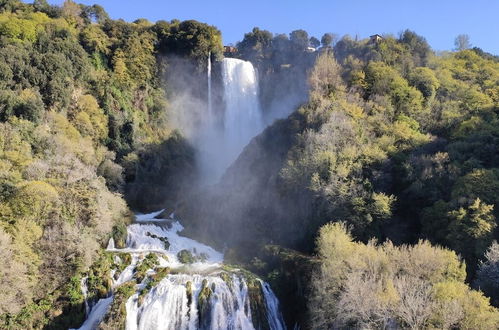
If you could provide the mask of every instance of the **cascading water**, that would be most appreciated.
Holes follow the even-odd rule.
[[[130,262],[119,275],[113,271],[110,275],[113,280],[113,290],[132,282],[135,292],[126,300],[126,329],[133,330],[158,329],[250,329],[266,328],[273,330],[280,330],[285,328],[279,309],[279,304],[269,285],[253,276],[236,269],[231,269],[222,265],[223,255],[210,247],[188,238],[179,235],[183,228],[179,222],[173,219],[155,219],[162,212],[156,212],[148,215],[137,215],[135,224],[128,226],[126,247],[120,250],[109,244],[108,252],[116,253],[115,258],[128,252],[131,256]],[[92,309],[81,329],[95,329],[102,320],[112,305],[114,297],[111,293],[109,297],[99,300]],[[151,252],[158,256],[158,264],[148,269],[144,278],[136,283],[138,269]],[[146,292],[150,280],[160,273],[162,268],[170,272]],[[192,259],[187,265],[181,256],[182,252],[187,250]]]
[[[129,264],[124,267],[118,267],[111,271],[112,289],[107,297],[88,305],[90,309],[86,320],[80,329],[86,330],[95,329],[112,311],[115,301],[122,299],[120,288],[133,288],[120,310],[126,309],[126,330],[162,329],[261,329],[280,330],[285,328],[279,308],[279,303],[269,285],[247,272],[223,266],[223,255],[208,246],[179,235],[183,228],[172,214],[168,219],[156,219],[164,210],[148,214],[136,215],[136,223],[128,226],[126,248],[118,248],[113,238],[109,241],[107,251],[114,254],[113,261],[123,266],[122,256],[129,254]],[[201,127],[197,145],[201,151],[200,158],[209,170],[212,181],[216,181],[255,135],[263,130],[262,116],[258,98],[258,83],[256,71],[250,62],[226,57],[222,63],[222,73],[224,92],[224,111],[213,110],[212,100],[211,53],[207,65],[208,99],[208,113]],[[81,283],[85,296],[88,290],[86,281]],[[153,265],[146,262],[154,259],[157,263]]]
[[[227,145],[228,161],[232,162],[253,137],[257,135],[263,128],[263,123],[261,110],[258,97],[258,82],[256,70],[250,62],[232,58],[224,58],[222,65],[222,72],[224,87],[225,112],[224,117],[224,135]]]
[[[229,166],[237,157],[245,146],[249,143],[252,138],[262,131],[264,127],[261,108],[259,104],[257,74],[251,62],[233,58],[224,58],[221,64],[221,71],[223,87],[223,105],[212,104],[212,70],[210,58],[208,59],[207,66],[208,92],[208,103],[206,115],[203,115],[199,129],[195,133],[194,143],[199,151],[198,158],[202,178],[208,183],[215,183]]]
[[[213,116],[212,101],[212,83],[211,79],[212,73],[211,54],[211,51],[208,56],[207,63],[207,72],[208,92],[208,108],[209,116]]]

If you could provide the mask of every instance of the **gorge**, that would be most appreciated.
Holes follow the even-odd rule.
[[[321,31],[342,30],[364,22],[358,7],[342,28],[336,20],[317,20],[339,2],[301,3],[296,7],[254,2],[223,5],[234,14],[223,16],[213,2],[109,2],[110,14],[100,6],[50,0],[0,0],[0,329],[16,330],[119,329],[386,329],[499,329],[499,56],[470,45],[466,35],[457,36],[455,50],[434,50],[423,36],[398,25],[393,34],[377,34],[373,25],[357,37],[324,33],[321,37],[300,29],[278,34],[255,26],[224,47],[237,25],[216,26],[194,20],[172,19],[177,14],[200,17],[213,10],[223,22],[264,19],[273,27],[291,8],[300,25],[321,24]],[[367,18],[380,22],[383,15],[401,13],[410,3],[388,9],[374,4]],[[118,19],[116,8],[134,10],[130,17]],[[424,21],[433,17],[425,9],[412,12]],[[278,16],[264,14],[273,5],[280,7]],[[431,29],[427,37],[434,37],[449,30]],[[142,9],[148,18],[170,18],[153,21],[137,17]]]
[[[116,249],[113,237],[109,242],[107,250],[118,264],[123,263],[123,253],[130,262],[119,274],[114,269],[109,275],[113,283],[109,296],[93,302],[85,301],[87,319],[79,330],[91,330],[99,327],[101,322],[108,323],[113,305],[114,291],[118,286],[132,285],[126,305],[126,329],[133,330],[158,329],[172,330],[179,329],[259,329],[280,330],[285,329],[278,302],[268,283],[263,282],[253,274],[223,264],[223,255],[207,246],[179,235],[183,228],[172,213],[168,219],[157,219],[165,210],[148,214],[137,215],[134,223],[128,226],[125,248]],[[202,118],[200,130],[203,137],[219,137],[214,140],[204,140],[200,147],[200,157],[199,166],[213,169],[213,173],[203,172],[213,180],[217,180],[251,139],[262,130],[263,121],[258,95],[258,80],[256,71],[250,62],[232,58],[223,58],[222,65],[224,107],[218,111],[213,109],[211,79],[211,59],[207,67],[208,91],[208,107]],[[85,278],[82,283],[82,290],[86,296],[88,290]],[[157,260],[154,264],[147,264],[149,258]],[[139,270],[145,263],[149,268]],[[203,163],[211,160],[217,164]]]

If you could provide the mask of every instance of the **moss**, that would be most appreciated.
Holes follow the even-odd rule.
[[[139,305],[141,305],[142,304],[145,297],[150,291],[153,288],[163,279],[170,273],[170,268],[168,267],[160,267],[162,268],[157,268],[155,273],[147,278],[147,281],[143,289],[140,291],[139,296]]]
[[[159,263],[159,261],[158,256],[154,253],[149,253],[135,269],[135,276],[137,283],[139,283],[143,281],[146,276],[146,272],[150,269],[154,269]]]
[[[131,254],[127,253],[114,253],[114,256],[119,258],[119,260],[117,260],[113,256],[113,264],[112,266],[114,270],[115,268],[115,275],[114,273],[115,278],[119,278],[117,277],[122,273],[125,268],[131,264],[132,260]]]
[[[253,325],[256,329],[270,329],[267,318],[267,312],[261,281],[255,278],[247,278],[246,281],[248,289],[248,297],[249,295],[251,313]]]
[[[227,285],[228,287],[232,289],[233,287],[233,281],[232,276],[228,273],[224,271],[225,272],[220,273],[220,275],[219,275],[222,279]]]
[[[104,317],[100,325],[99,324],[99,329],[124,329],[126,324],[126,303],[129,298],[136,292],[136,285],[133,281],[129,281],[116,288],[113,301],[110,306],[108,311]]]
[[[200,292],[198,296],[198,313],[199,325],[201,329],[209,328],[211,321],[210,314],[211,316],[211,307],[209,301],[213,292],[211,288],[208,286],[208,282],[205,278],[202,282],[202,286]]]
[[[227,284],[231,289],[234,284],[233,283],[231,274],[235,274],[244,279],[248,288],[248,292],[253,325],[255,329],[269,329],[269,326],[267,317],[267,313],[261,280],[253,273],[244,269],[231,265],[224,264],[222,267],[223,271],[220,276]]]
[[[110,272],[113,267],[114,263],[113,257],[111,253],[101,252],[98,258],[91,267],[86,275],[88,276],[87,281],[88,292],[87,299],[93,301],[103,298],[107,297],[112,285],[112,281],[109,277]]]
[[[188,310],[187,314],[189,318],[190,316],[190,308],[192,304],[193,292],[192,283],[191,281],[187,281],[185,285],[186,286],[186,290],[187,302]]]
[[[194,253],[188,250],[184,249],[185,250],[182,250],[177,253],[177,257],[181,263],[186,264],[191,264],[199,261],[204,262],[208,259],[208,255],[205,253],[201,253],[197,256],[196,251],[194,248]]]
[[[188,301],[188,306],[190,306],[192,302],[193,292],[192,283],[191,281],[187,281],[185,287],[186,285],[186,293]]]
[[[112,230],[112,234],[111,234],[115,244],[116,249],[117,248],[125,248],[126,244],[127,234],[127,229],[125,224],[121,223],[116,225],[115,225]]]
[[[184,264],[191,264],[195,262],[196,261],[192,253],[188,250],[184,250],[186,249],[182,250],[177,253],[177,257],[180,262]]]
[[[146,232],[146,236],[148,236],[159,240],[163,242],[165,250],[169,250],[170,244],[167,238],[165,237],[161,237],[156,235],[149,232]]]

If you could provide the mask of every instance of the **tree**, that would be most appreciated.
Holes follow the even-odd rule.
[[[310,36],[309,42],[310,46],[314,48],[318,48],[321,44],[319,40],[316,38],[312,36],[311,38]]]
[[[499,304],[499,245],[495,240],[485,253],[485,260],[480,262],[479,267],[474,285],[480,290],[484,292],[487,296],[491,297],[492,303],[493,305],[498,306]]]
[[[80,35],[82,45],[88,53],[98,52],[105,55],[109,54],[109,47],[111,43],[108,36],[103,31],[100,26],[96,25],[89,25],[83,29]]]
[[[323,97],[327,97],[333,94],[341,92],[344,90],[344,85],[341,76],[341,68],[332,55],[328,53],[324,53],[317,58],[316,63],[309,77],[309,83],[312,91]]]
[[[427,100],[433,98],[436,94],[436,92],[440,85],[440,83],[432,70],[426,67],[418,67],[411,72],[409,76],[409,80],[410,84],[418,89],[423,95]]]
[[[179,23],[171,24],[169,28],[169,33],[160,35],[158,47],[161,52],[174,54],[180,56],[186,56],[196,61],[200,68],[204,68],[209,54],[211,53],[214,58],[220,57],[223,52],[222,40],[220,31],[215,27],[193,20],[187,20]]]
[[[426,240],[412,246],[407,245],[395,246],[389,241],[379,246],[373,240],[366,244],[355,242],[343,223],[329,223],[320,228],[317,244],[320,267],[312,278],[312,293],[309,303],[313,328],[321,329],[338,328],[409,328],[413,329],[442,328],[446,325],[457,328],[488,329],[498,328],[499,320],[499,311],[491,306],[483,295],[478,291],[473,291],[464,283],[466,275],[463,264],[452,250],[432,246]]]
[[[91,6],[84,6],[82,15],[90,22],[96,22],[100,24],[104,23],[107,20],[109,20],[109,16],[102,6],[95,4]]]
[[[84,21],[82,17],[81,18],[82,13],[82,9],[80,5],[71,0],[65,0],[62,7],[62,16],[71,24],[79,27],[83,25]]]
[[[450,219],[449,232],[447,239],[449,244],[459,252],[468,257],[473,259],[481,257],[492,240],[492,233],[496,226],[495,218],[492,212],[494,207],[483,202],[477,197],[468,207],[461,207],[457,210],[450,211],[448,215]]]
[[[459,51],[465,50],[471,48],[470,38],[469,35],[465,34],[461,34],[457,36],[454,41],[455,48],[458,52]]]
[[[398,293],[399,300],[395,308],[395,313],[400,320],[401,320],[412,329],[421,329],[425,327],[434,309],[434,300],[432,296],[432,286],[428,282],[412,276],[399,276],[394,281],[395,288]]]
[[[307,48],[309,43],[308,33],[304,30],[299,29],[301,30],[296,30],[291,32],[290,35],[290,40],[293,45],[299,50],[303,50]]]
[[[331,47],[336,37],[334,34],[330,33],[326,33],[322,36],[321,40],[322,46],[325,47]]]
[[[11,237],[0,227],[0,258],[2,261],[2,267],[0,267],[0,315],[7,313],[17,313],[30,298],[32,289],[28,280],[27,275],[28,271],[26,265],[19,261],[16,255],[16,247],[13,243]]]
[[[425,38],[416,34],[415,32],[409,30],[405,30],[402,34],[399,39],[401,43],[406,44],[409,49],[414,61],[416,66],[422,66],[426,65],[428,57],[431,53],[431,49]]]
[[[266,30],[261,30],[256,26],[251,32],[245,34],[243,40],[237,44],[238,51],[244,58],[260,62],[271,55],[271,49],[273,34]]]
[[[20,92],[18,99],[18,103],[14,109],[14,113],[17,117],[35,122],[35,123],[40,121],[43,115],[45,108],[41,96],[37,90],[30,89],[26,89]]]

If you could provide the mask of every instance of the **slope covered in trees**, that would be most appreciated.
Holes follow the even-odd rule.
[[[315,65],[309,72],[310,99],[288,118],[277,122],[252,141],[224,177],[204,204],[202,196],[195,197],[203,208],[194,210],[193,219],[203,218],[200,233],[213,240],[217,235],[234,248],[233,254],[247,257],[247,265],[268,273],[271,278],[285,280],[289,273],[278,261],[255,249],[255,245],[277,244],[313,254],[317,232],[325,223],[344,221],[354,237],[367,243],[373,237],[382,242],[388,239],[397,244],[416,244],[420,238],[453,249],[466,263],[469,284],[477,277],[475,273],[488,248],[498,236],[497,223],[498,143],[498,104],[499,68],[497,58],[477,49],[435,54],[423,38],[407,30],[398,38],[387,36],[378,43],[367,40],[356,41],[344,36],[331,50],[325,47],[316,56]],[[475,288],[485,290],[494,300],[496,295],[490,287],[492,274],[486,260],[478,276],[488,277],[489,288],[477,278]],[[461,273],[459,287],[467,290]],[[360,318],[344,321],[363,322]],[[222,220],[225,227],[216,226]],[[323,313],[335,312],[324,308]],[[274,263],[274,268],[264,262]]]
[[[106,260],[100,255],[111,234],[119,243],[123,241],[124,226],[131,217],[123,192],[134,207],[141,202],[136,196],[146,192],[150,200],[174,198],[175,190],[172,173],[188,173],[193,165],[192,150],[169,123],[165,110],[168,106],[167,89],[163,86],[162,77],[168,54],[177,54],[196,61],[221,52],[220,33],[213,27],[195,21],[151,23],[140,19],[132,23],[110,19],[101,6],[83,6],[67,0],[62,7],[51,6],[45,1],[35,1],[32,5],[14,0],[0,2],[0,251],[2,263],[0,270],[0,328],[67,328],[81,325],[85,312],[79,280],[96,260]],[[171,195],[163,195],[168,184]],[[105,282],[100,294],[106,294]]]
[[[143,18],[131,23],[110,19],[102,7],[80,5],[67,0],[61,8],[40,0],[30,4],[11,0],[0,1],[0,260],[0,328],[65,328],[78,326],[84,318],[84,302],[80,287],[81,276],[89,276],[91,298],[105,297],[110,287],[105,281],[114,261],[101,250],[112,235],[118,247],[123,243],[132,208],[155,209],[176,204],[190,234],[226,249],[226,259],[266,277],[281,299],[287,324],[310,328],[394,325],[420,327],[487,329],[498,328],[498,311],[488,303],[498,306],[498,230],[497,225],[499,194],[499,59],[476,48],[436,54],[421,36],[407,30],[398,37],[386,36],[379,43],[324,34],[320,50],[307,49],[320,43],[302,30],[279,36],[257,28],[245,35],[235,56],[252,61],[259,71],[262,104],[272,120],[286,107],[300,105],[288,118],[276,122],[254,138],[216,186],[186,193],[184,184],[195,180],[195,152],[172,121],[172,100],[177,90],[188,86],[173,72],[180,66],[198,83],[191,87],[200,98],[206,97],[205,63],[210,54],[215,63],[222,55],[221,33],[214,27],[194,21],[149,22]]]

